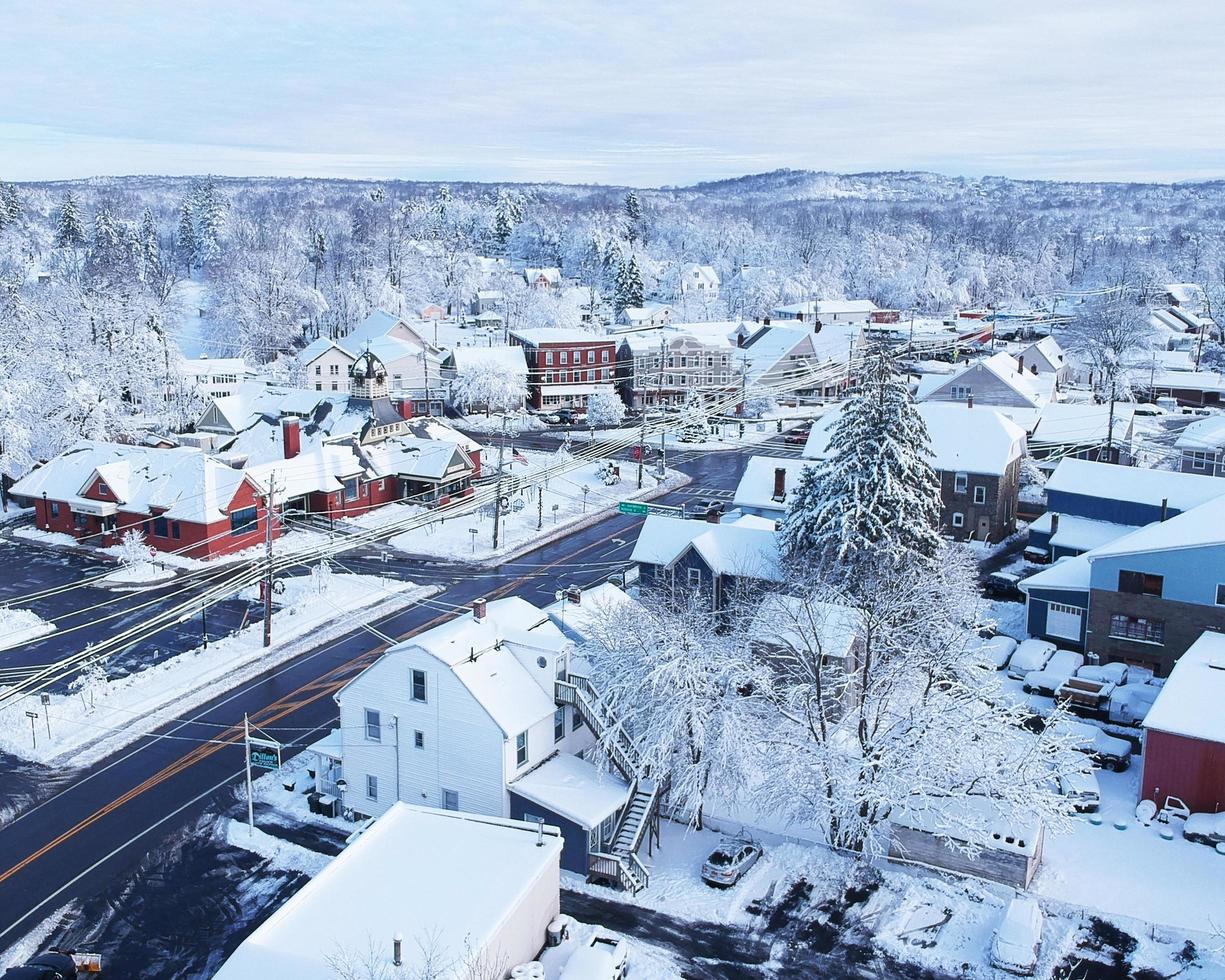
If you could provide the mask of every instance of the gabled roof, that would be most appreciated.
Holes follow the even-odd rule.
[[[805,459],[793,459],[768,456],[753,456],[748,460],[743,474],[736,488],[734,499],[734,507],[770,510],[785,509],[787,496],[793,491],[805,468],[812,466],[812,461]],[[774,499],[775,469],[783,469],[786,474],[784,482],[784,497],[782,501]]]
[[[964,383],[978,371],[988,371],[1010,388],[1031,407],[1037,409],[1052,400],[1055,383],[1054,375],[1050,373],[1033,374],[1027,370],[1019,371],[1017,360],[1007,353],[1001,352],[986,358],[970,361],[950,375],[924,375],[915,396],[916,401],[925,401],[937,392],[956,383]]]
[[[1058,371],[1064,366],[1065,358],[1064,351],[1053,337],[1047,336],[1035,341],[1023,349],[1019,354],[1027,368],[1032,365],[1036,365],[1040,373]]]
[[[511,738],[528,729],[542,720],[552,717],[556,709],[555,699],[536,682],[512,652],[511,645],[507,643],[478,655],[475,659],[460,662],[452,666],[453,672],[507,737]]]
[[[851,653],[861,629],[861,616],[856,610],[836,603],[806,600],[794,596],[775,594],[766,597],[757,609],[751,624],[751,635],[756,639],[775,645],[788,646],[797,651],[820,651],[823,657],[846,658]]]
[[[735,523],[708,524],[706,532],[694,538],[689,547],[700,555],[709,568],[717,574],[773,581],[779,581],[782,577],[779,565],[779,549],[775,530],[751,525],[739,526]]]
[[[323,355],[331,351],[336,351],[351,361],[356,356],[329,338],[321,337],[314,340],[298,353],[297,357],[298,363],[305,367]]]
[[[1052,548],[1065,548],[1083,552],[1098,548],[1135,530],[1134,526],[1090,519],[1066,514],[1057,515],[1047,510],[1030,524],[1029,533],[1050,534],[1049,543]],[[1059,518],[1055,532],[1051,534],[1054,516]]]
[[[1157,521],[1116,539],[1094,550],[1090,555],[1091,559],[1116,556],[1225,545],[1225,496],[1219,496],[1164,521]],[[1219,482],[1219,477],[1205,477]]]
[[[276,499],[278,503],[314,492],[333,492],[342,489],[344,480],[362,476],[365,470],[351,445],[322,444],[287,461],[283,458],[248,467],[247,471],[263,486],[269,485],[269,481],[275,477]]]
[[[1021,590],[1027,592],[1033,588],[1088,592],[1090,587],[1091,568],[1089,555],[1084,554],[1076,556],[1060,558],[1043,570],[1022,580],[1019,584]]]

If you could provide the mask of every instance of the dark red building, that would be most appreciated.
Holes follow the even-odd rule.
[[[509,332],[510,344],[523,347],[528,369],[528,404],[536,410],[551,411],[564,408],[584,412],[588,397],[597,390],[614,388],[616,367],[615,343],[613,338],[575,329],[541,328]]]

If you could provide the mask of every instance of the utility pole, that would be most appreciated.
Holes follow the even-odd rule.
[[[661,335],[661,346],[658,393],[658,402],[662,414],[663,408],[663,389],[664,369],[666,361],[666,339]],[[665,470],[665,460],[666,456],[665,439],[666,425],[661,425],[660,438],[660,463],[659,470],[661,478]]]
[[[249,829],[249,833],[252,837],[254,833],[253,806],[253,794],[250,761],[250,728],[248,715],[244,712],[244,752],[245,774],[247,806]]]
[[[269,477],[268,492],[266,496],[265,531],[265,559],[266,565],[264,581],[264,612],[263,647],[270,647],[272,640],[272,604],[273,582],[272,545],[273,540],[272,531],[275,484],[275,475]]]
[[[543,525],[543,487],[538,487],[538,530],[541,530]],[[641,465],[640,463],[639,474],[639,478],[641,482]]]
[[[1115,380],[1112,377],[1111,384],[1110,399],[1108,415],[1108,430],[1106,443],[1107,453],[1106,462],[1112,462],[1113,436],[1113,426],[1116,392]]]
[[[747,354],[741,354],[741,391],[740,416],[744,419],[747,409]]]
[[[499,446],[498,467],[498,475],[494,505],[495,510],[493,528],[493,551],[497,551],[499,540],[500,522],[502,495],[503,466],[506,435],[507,417],[504,413],[502,420],[501,438]]]

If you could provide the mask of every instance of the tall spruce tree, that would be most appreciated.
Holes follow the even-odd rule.
[[[882,347],[865,356],[859,388],[845,403],[833,424],[825,458],[805,470],[789,497],[789,510],[779,529],[780,548],[789,557],[843,565],[852,576],[856,566],[867,567],[882,561],[903,561],[908,557],[934,555],[941,544],[939,478],[928,461],[930,441],[924,421],[911,400],[905,379],[896,372],[891,356]]]
[[[632,243],[637,241],[641,238],[642,212],[640,203],[635,192],[631,190],[627,193],[623,203],[623,209],[625,221],[627,239]]]
[[[142,271],[146,276],[158,265],[160,257],[160,251],[157,226],[151,209],[146,207],[142,214],[138,235],[138,248]]]
[[[56,230],[53,242],[56,247],[67,247],[78,248],[84,246],[86,242],[86,234],[79,206],[74,194],[70,190],[65,196],[58,211]]]
[[[221,256],[226,223],[226,204],[213,178],[208,176],[197,188],[193,208],[196,219],[196,260],[200,266],[209,266]]]
[[[628,307],[641,307],[644,300],[644,289],[641,274],[635,256],[631,255],[627,261],[623,259],[618,270],[615,292],[615,307],[618,315]]]
[[[180,216],[175,239],[175,254],[189,277],[197,262],[198,246],[195,233],[194,218],[190,201],[184,200],[180,209]]]
[[[23,213],[22,205],[15,185],[10,183],[0,183],[0,230],[3,230],[6,226],[15,225]]]

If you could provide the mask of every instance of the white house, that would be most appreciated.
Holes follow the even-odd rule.
[[[211,398],[227,397],[236,393],[239,385],[253,377],[255,372],[247,366],[243,358],[212,358],[203,356],[193,359],[186,359],[182,362],[180,370],[184,377],[196,386],[200,393]]]
[[[1180,469],[1184,472],[1225,477],[1225,415],[1218,414],[1194,421],[1182,430],[1175,444],[1175,448],[1180,454]]]
[[[696,263],[684,266],[680,271],[679,278],[679,288],[682,296],[713,300],[718,298],[721,282],[719,275],[711,265],[701,265]]]
[[[1024,348],[1016,355],[1025,367],[1040,374],[1054,374],[1057,386],[1061,386],[1072,380],[1073,370],[1062,348],[1053,337],[1047,336],[1034,341]]]
[[[215,975],[220,980],[265,980],[291,977],[295,980],[332,980],[339,976],[366,976],[419,975],[430,955],[442,971],[429,975],[437,980],[468,980],[475,976],[503,976],[517,964],[535,959],[546,942],[546,926],[559,914],[561,838],[557,828],[441,811],[398,803],[374,823],[240,944]]]
[[[879,308],[872,301],[864,299],[851,300],[813,300],[776,307],[773,311],[774,318],[785,320],[790,319],[805,322],[819,322],[823,324],[842,322],[866,323]]]
[[[638,329],[665,326],[671,323],[674,312],[671,306],[663,304],[647,304],[641,307],[626,307],[620,315],[619,320],[622,325]]]
[[[523,274],[528,286],[534,288],[558,288],[561,284],[562,278],[560,269],[556,267],[526,267]]]

